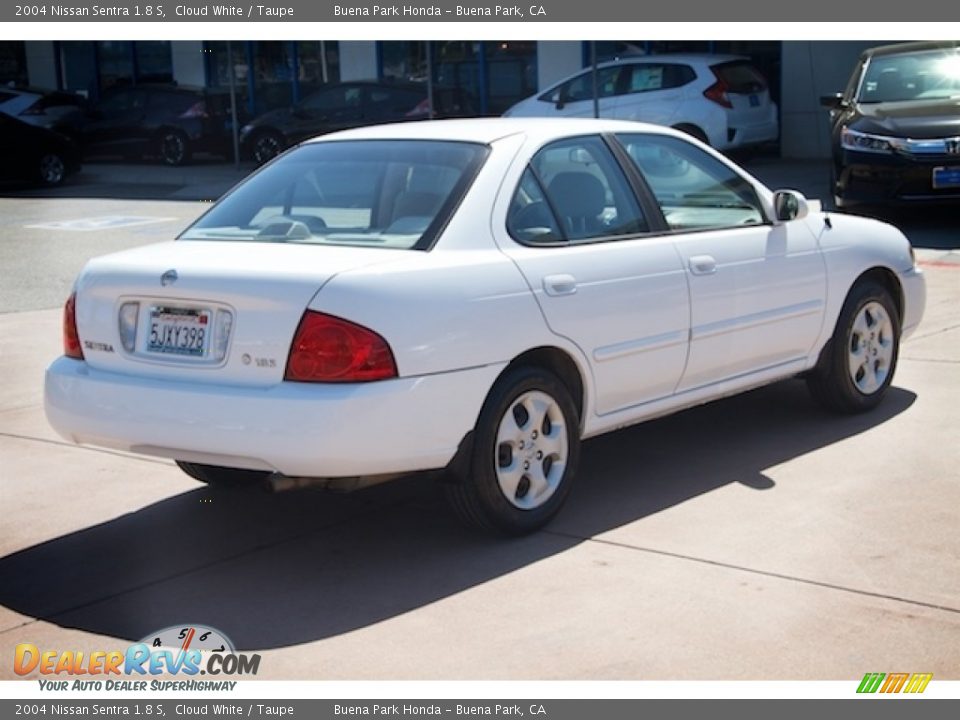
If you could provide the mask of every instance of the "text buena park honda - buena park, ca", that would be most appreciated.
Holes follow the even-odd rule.
[[[445,10],[437,6],[401,5],[342,6],[334,5],[334,15],[338,16],[387,18],[394,17],[420,17],[441,16],[476,17],[492,17],[496,16],[522,18],[528,16],[546,16],[546,11],[542,5],[528,5],[526,11],[519,5],[508,6],[494,5],[457,5],[453,8]]]
[[[336,717],[342,715],[389,716],[447,715],[452,713],[458,716],[498,716],[521,717],[528,715],[547,715],[543,704],[533,704],[524,709],[517,703],[511,704],[485,703],[483,704],[458,704],[444,707],[437,704],[426,705],[390,704],[369,704],[349,705],[335,704],[333,713]]]

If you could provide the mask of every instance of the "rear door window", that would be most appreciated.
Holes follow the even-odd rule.
[[[687,84],[695,79],[695,74],[689,66],[677,64],[651,63],[642,63],[629,66],[627,72],[626,93],[639,93],[676,88]]]
[[[560,102],[565,103],[592,100],[594,96],[593,81],[593,72],[585,72],[540,96],[540,100],[556,103]],[[610,97],[619,94],[619,81],[623,68],[619,66],[604,68],[600,68],[597,73],[598,98]]]
[[[555,142],[546,146],[535,155],[514,196],[508,218],[508,230],[516,240],[528,243],[587,240],[633,235],[646,232],[649,228],[631,187],[608,147],[599,136],[585,136]]]

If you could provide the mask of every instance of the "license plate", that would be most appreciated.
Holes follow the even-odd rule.
[[[938,167],[933,169],[932,182],[934,189],[947,188],[953,188],[960,187],[960,166],[955,167]]]
[[[207,351],[211,330],[211,311],[203,309],[166,307],[152,307],[150,313],[150,322],[147,352],[190,357],[204,357]]]
[[[749,103],[751,107],[760,107],[760,100],[759,96],[755,94],[751,94],[749,97]]]

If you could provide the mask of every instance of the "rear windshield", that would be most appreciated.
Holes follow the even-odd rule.
[[[179,237],[189,240],[240,240],[270,242],[374,246],[405,249],[428,249],[466,191],[487,154],[487,147],[467,142],[371,140],[367,141],[334,141],[304,145],[278,158],[229,194]]]
[[[945,49],[895,55],[874,57],[869,61],[857,98],[859,102],[870,103],[946,99],[960,96],[960,50]]]
[[[735,61],[712,66],[713,72],[727,85],[729,92],[746,94],[760,92],[767,89],[767,82],[761,73],[747,61]]]

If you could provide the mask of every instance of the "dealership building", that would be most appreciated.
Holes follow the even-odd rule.
[[[233,67],[233,86],[248,117],[292,103],[328,83],[366,79],[424,82],[430,77],[436,87],[453,88],[469,93],[478,115],[499,115],[510,105],[591,64],[594,57],[600,62],[632,54],[687,52],[740,55],[749,57],[767,78],[780,112],[780,152],[784,157],[817,158],[830,154],[826,112],[819,105],[819,96],[841,91],[861,50],[883,43],[864,41],[430,41],[109,41],[0,41],[0,83],[75,91],[95,99],[114,86],[161,82],[216,88],[230,87]]]

